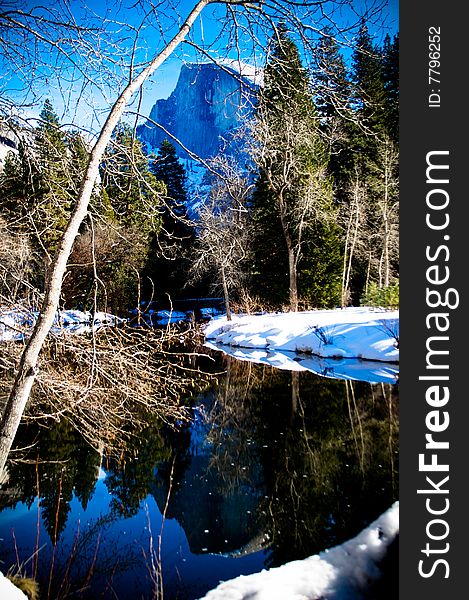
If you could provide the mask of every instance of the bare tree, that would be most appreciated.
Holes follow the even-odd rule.
[[[360,167],[356,166],[355,177],[347,189],[348,201],[341,206],[340,223],[343,230],[344,248],[342,282],[342,306],[346,306],[350,299],[350,289],[353,276],[354,265],[361,264],[366,268],[365,295],[369,290],[370,283],[375,284],[378,289],[387,288],[392,284],[395,277],[399,253],[399,237],[398,233],[399,217],[399,185],[397,172],[398,158],[398,150],[388,136],[376,138],[377,150],[377,160],[367,162],[367,175],[362,173]]]
[[[368,234],[366,224],[366,190],[364,185],[361,181],[358,171],[356,171],[355,178],[349,188],[350,200],[341,207],[339,221],[343,230],[344,249],[343,254],[342,284],[341,293],[341,306],[344,307],[348,305],[350,300],[350,289],[354,262],[358,257],[366,255],[367,239]]]
[[[0,236],[1,240],[0,253],[0,305],[16,304],[32,293],[33,289],[29,282],[30,276],[31,266],[34,261],[32,249],[27,235],[14,235],[10,230],[7,223],[3,217],[0,217]],[[33,302],[33,297],[29,299]]]
[[[377,279],[379,288],[390,286],[394,273],[393,264],[397,259],[399,251],[399,239],[398,235],[399,221],[399,214],[398,209],[399,203],[398,192],[399,186],[397,170],[398,160],[398,153],[396,147],[387,136],[379,142],[378,151],[378,171],[375,180],[374,191],[376,195],[376,210],[378,222],[377,245],[379,251]]]
[[[209,200],[203,203],[198,212],[198,232],[196,246],[196,258],[192,266],[193,277],[197,278],[213,270],[215,283],[222,288],[227,319],[231,321],[231,308],[230,297],[232,289],[239,289],[245,276],[245,271],[242,266],[248,254],[249,248],[249,233],[247,219],[247,201],[249,197],[250,188],[246,176],[241,173],[232,160],[219,158],[211,162],[212,169],[217,172],[212,186]]]

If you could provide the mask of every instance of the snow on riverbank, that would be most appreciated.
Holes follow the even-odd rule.
[[[305,559],[287,563],[279,567],[246,576],[241,576],[222,583],[216,588],[207,593],[201,600],[349,600],[359,600],[365,597],[370,585],[381,577],[379,565],[385,556],[390,545],[395,539],[399,531],[399,503],[395,502],[386,512],[354,538],[340,545]]]
[[[307,370],[324,377],[365,381],[372,383],[397,383],[399,376],[399,312],[365,308],[349,308],[345,309],[236,316],[229,323],[224,316],[213,318],[204,329],[206,346],[221,351],[238,359],[265,364],[281,369],[300,371]]]
[[[233,316],[233,321],[227,321],[225,317],[213,318],[204,329],[206,340],[213,343],[243,348],[260,349],[274,351],[278,350],[310,354],[328,358],[355,358],[378,361],[399,362],[399,311],[388,311],[366,308],[347,308],[342,309],[300,312],[294,313],[274,313],[255,315]]]
[[[23,340],[30,334],[39,315],[38,311],[30,311],[26,309],[19,308],[11,309],[0,309],[0,342]],[[58,312],[51,328],[51,333],[58,335],[66,332],[77,334],[86,332],[91,330],[92,313],[75,310],[64,310]],[[93,325],[95,329],[106,326],[115,325],[124,320],[107,313],[101,312],[95,312]]]
[[[6,577],[0,571],[0,598],[3,600],[27,600],[28,597],[21,591]]]

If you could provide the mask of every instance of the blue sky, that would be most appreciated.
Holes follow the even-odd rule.
[[[123,85],[124,77],[128,72],[126,66],[137,28],[146,23],[139,31],[136,57],[142,64],[157,51],[161,49],[179,27],[194,5],[194,0],[164,0],[158,4],[158,15],[148,15],[138,6],[136,0],[45,0],[41,2],[6,0],[8,4],[28,10],[40,5],[66,11],[68,5],[78,24],[82,23],[85,10],[88,17],[86,22],[96,24],[106,18],[107,37],[96,41],[96,45],[108,55],[109,74],[99,68],[93,72],[93,77],[101,86],[85,85],[84,101],[74,110],[77,104],[76,99],[83,89],[81,80],[67,67],[63,66],[61,81],[45,69],[38,68],[34,74],[26,71],[22,80],[15,76],[9,79],[0,77],[0,90],[18,98],[23,94],[29,83],[34,85],[36,96],[29,91],[27,95],[28,100],[37,104],[28,108],[29,114],[37,114],[44,97],[50,97],[63,121],[78,122],[89,128],[95,128],[104,117],[116,96],[118,87]],[[240,9],[237,13],[237,37],[233,37],[233,20],[227,18],[227,7],[220,5],[207,6],[195,23],[188,39],[201,47],[212,56],[236,58],[241,57],[245,62],[263,65],[263,53],[267,40],[266,33],[254,25],[250,29]],[[182,61],[207,60],[203,53],[197,53],[190,44],[182,44],[145,85],[141,101],[140,112],[147,116],[156,99],[168,97],[176,84]],[[370,30],[375,34],[377,43],[381,42],[386,33],[395,34],[398,30],[398,0],[377,0],[384,7],[376,24],[370,23]],[[333,11],[330,23],[343,27],[357,21],[360,14],[372,5],[372,0],[351,0],[348,6]],[[303,20],[308,36],[317,24],[316,20]],[[92,67],[93,55],[91,50],[89,62],[81,61],[85,69]],[[333,2],[327,2],[327,9],[335,6]],[[119,39],[117,47],[112,45],[115,39]],[[346,35],[353,41],[353,32]],[[63,109],[66,104],[69,108],[68,112]],[[96,117],[91,118],[93,108]],[[0,71],[6,72],[0,64]],[[90,8],[93,14],[90,21]],[[75,83],[68,83],[73,78]]]

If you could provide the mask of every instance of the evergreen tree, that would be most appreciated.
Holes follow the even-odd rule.
[[[396,275],[397,259],[398,188],[397,181],[398,105],[398,37],[391,43],[390,37],[385,38],[383,49],[379,49],[373,42],[365,23],[363,22],[352,59],[353,94],[352,99],[353,118],[348,127],[348,150],[345,155],[352,158],[346,161],[345,178],[340,174],[342,193],[338,196],[340,201],[340,218],[343,228],[344,259],[342,281],[342,303],[357,303],[371,282],[375,282],[379,288],[390,285]]]
[[[68,182],[68,173],[69,159],[66,146],[65,135],[61,130],[59,121],[50,101],[46,99],[40,114],[39,124],[34,133],[34,144],[28,146],[26,141],[22,140],[19,144],[17,155],[10,153],[6,161],[1,181],[2,191],[2,208],[8,219],[8,214],[16,217],[16,226],[23,231],[27,229],[32,232],[36,247],[43,255],[46,261],[56,248],[70,213],[71,197]]]
[[[278,307],[288,301],[288,286],[289,276],[288,259],[280,219],[268,183],[266,175],[261,171],[255,185],[252,197],[251,226],[253,234],[252,246],[253,262],[251,269],[251,277],[253,295],[259,296],[267,307],[271,309]]]
[[[150,170],[149,161],[143,150],[141,143],[127,124],[121,124],[116,130],[105,154],[101,171],[102,185],[112,207],[116,219],[119,224],[126,227],[135,227],[146,236],[160,227],[160,219],[161,197],[164,192],[164,188]]]
[[[373,42],[366,24],[363,22],[352,58],[353,66],[353,74],[355,86],[355,100],[360,124],[367,134],[371,133],[382,134],[386,127],[386,96],[383,77],[381,53]],[[368,140],[373,139],[368,134]]]
[[[83,177],[84,173],[89,157],[89,151],[86,143],[82,135],[79,131],[72,131],[67,134],[66,142],[69,159],[68,177],[70,189],[74,195],[79,192],[79,186]]]
[[[30,283],[40,289],[47,266],[59,243],[70,215],[72,206],[78,193],[77,185],[81,178],[87,156],[82,140],[81,157],[76,150],[76,133],[70,136],[63,132],[58,118],[50,101],[46,100],[41,111],[37,129],[25,133],[18,143],[18,153],[9,152],[0,179],[2,212],[11,231],[29,238],[33,255],[37,261],[33,269],[34,273]]]
[[[67,296],[76,302],[81,298],[80,305],[89,309],[97,290],[99,300],[108,302],[108,308],[118,314],[136,303],[139,295],[141,274],[148,255],[151,235],[160,227],[160,208],[164,187],[151,172],[148,158],[128,125],[122,123],[116,130],[104,156],[101,168],[101,197],[96,199],[94,210],[102,218],[99,224],[89,224],[75,242],[71,263],[77,265],[71,281],[64,286]],[[98,289],[93,268],[89,266],[96,260],[96,269],[99,280]],[[75,152],[81,153],[79,140],[75,139]]]
[[[18,153],[9,152],[6,157],[3,170],[0,174],[1,202],[2,215],[10,222],[15,229],[26,232],[27,228],[26,222],[27,208],[27,199],[32,196],[34,188],[31,181],[30,172],[27,166],[28,163],[27,150],[24,144],[20,143],[18,147]]]
[[[151,164],[151,169],[157,179],[165,183],[166,187],[166,198],[171,201],[171,205],[176,215],[181,216],[185,214],[185,202],[187,201],[186,180],[187,179],[184,167],[179,160],[176,153],[176,148],[169,140],[165,139],[161,144],[157,154],[154,160]]]
[[[315,63],[314,81],[315,95],[315,105],[318,115],[325,123],[327,132],[333,128],[328,124],[347,111],[351,92],[347,69],[336,39],[326,30],[316,46],[314,55]]]
[[[399,36],[397,33],[392,40],[388,34],[385,38],[382,53],[382,69],[385,93],[386,95],[386,127],[390,140],[395,144],[399,144]]]
[[[100,305],[118,314],[137,303],[140,292],[142,272],[148,255],[151,236],[160,226],[160,208],[164,187],[151,172],[148,158],[128,125],[122,123],[116,130],[106,150],[100,170],[101,182],[90,202],[90,218],[75,241],[70,261],[71,265],[62,287],[63,300],[67,306],[91,310],[96,299]],[[77,132],[72,132],[68,139],[69,154],[72,160],[69,172],[72,179],[75,172],[79,182],[88,157],[88,152],[82,136]]]
[[[354,158],[354,153],[351,143],[351,138],[353,134],[353,114],[350,104],[352,89],[345,62],[340,52],[338,44],[333,35],[326,28],[325,35],[321,37],[317,45],[314,56],[315,60],[314,77],[313,81],[315,104],[320,122],[321,132],[330,152],[329,171],[333,177],[334,187],[334,194],[336,201],[343,202],[348,181],[353,170]]]
[[[151,170],[155,177],[164,184],[166,188],[161,209],[161,227],[158,233],[152,236],[151,247],[145,273],[148,279],[152,281],[156,288],[156,295],[159,300],[164,300],[167,293],[171,297],[175,297],[180,293],[182,280],[186,280],[189,267],[190,249],[194,240],[194,232],[187,215],[187,176],[184,168],[177,156],[176,147],[166,138],[161,144],[156,155],[151,163]]]
[[[71,209],[73,198],[70,192],[68,173],[70,161],[66,145],[66,137],[61,128],[59,120],[50,101],[46,99],[40,115],[39,125],[36,130],[33,169],[32,176],[34,180],[35,193],[30,200],[35,204],[30,207],[33,213],[40,243],[48,255],[54,252],[68,221]]]
[[[332,201],[332,182],[327,173],[329,155],[320,135],[319,124],[306,72],[302,65],[296,45],[288,36],[284,27],[280,27],[272,42],[272,50],[264,71],[264,85],[260,93],[254,133],[257,143],[255,151],[260,173],[253,197],[254,251],[256,257],[253,272],[255,291],[274,303],[289,301],[291,310],[298,310],[299,299],[307,306],[334,306],[339,300],[340,244]],[[327,254],[321,251],[326,240],[336,251]],[[285,281],[285,269],[289,276]]]

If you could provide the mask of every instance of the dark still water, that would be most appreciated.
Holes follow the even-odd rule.
[[[307,372],[286,372],[221,356],[224,373],[211,388],[187,401],[193,408],[193,422],[175,431],[163,424],[154,424],[118,458],[108,458],[92,450],[66,421],[46,427],[30,426],[22,428],[16,443],[20,448],[31,446],[25,457],[11,464],[9,481],[0,488],[0,558],[3,573],[13,567],[36,577],[41,586],[41,598],[80,598],[196,600],[221,581],[308,556],[351,538],[382,513],[398,498],[398,386],[324,379]]]

